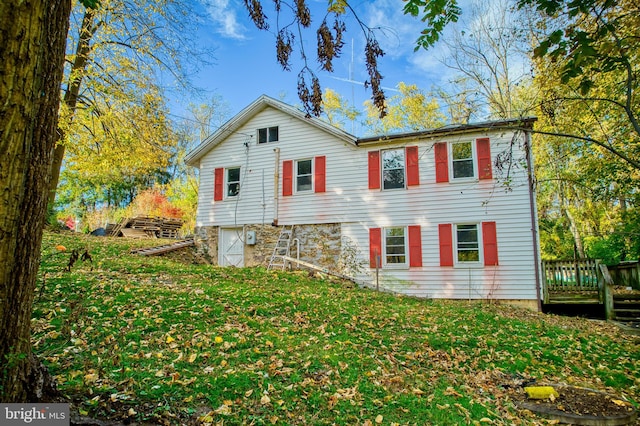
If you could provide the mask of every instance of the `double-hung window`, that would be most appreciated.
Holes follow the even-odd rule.
[[[303,160],[296,160],[296,192],[312,191],[313,187],[313,174],[312,165],[313,163],[311,159],[307,159]]]
[[[405,188],[405,149],[396,149],[394,150],[388,150],[382,151],[382,171],[383,189],[388,189]]]
[[[326,156],[317,156],[309,159],[291,160],[284,160],[282,163],[282,196],[291,196],[295,193],[300,193],[307,194],[311,192],[316,193],[322,193],[326,192]]]
[[[258,131],[258,144],[263,144],[273,142],[277,142],[279,139],[279,130],[278,126],[271,126],[273,127],[259,128]]]
[[[385,268],[404,267],[423,267],[422,254],[421,229],[420,225],[411,225],[404,227],[369,228],[369,242],[370,268],[376,268],[381,267]]]
[[[480,248],[478,226],[477,224],[458,224],[455,226],[456,230],[456,256],[458,263],[473,262],[480,262]]]
[[[390,266],[393,265],[407,265],[407,249],[405,227],[392,227],[390,228],[384,228],[384,265]]]
[[[476,179],[481,180],[489,180],[493,178],[492,169],[491,142],[489,138],[478,138],[474,141],[444,142],[439,142],[434,145],[436,182],[440,183],[454,181],[467,181]]]
[[[226,197],[234,197],[238,195],[240,190],[240,167],[233,168],[227,168],[226,185]]]
[[[453,179],[473,178],[475,176],[474,167],[473,147],[471,141],[467,142],[456,142],[451,144],[452,162],[452,169]]]
[[[388,190],[418,186],[420,183],[419,160],[418,146],[409,146],[404,148],[383,150],[382,151],[376,150],[368,152],[368,189]]]
[[[454,224],[446,223],[438,225],[440,256],[440,266],[473,266],[478,265],[491,266],[495,266],[499,265],[498,256],[497,227],[495,221],[487,221],[479,223],[466,223]]]

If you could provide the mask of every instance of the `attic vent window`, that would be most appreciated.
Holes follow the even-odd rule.
[[[258,143],[263,144],[271,142],[277,142],[279,139],[279,131],[278,126],[272,126],[274,127],[262,128],[258,129]]]

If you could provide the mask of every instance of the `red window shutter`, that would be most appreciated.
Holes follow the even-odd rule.
[[[382,237],[381,228],[370,228],[369,231],[370,253],[370,267],[375,269],[379,258],[381,267],[382,251]]]
[[[448,149],[446,143],[437,143],[434,145],[435,157],[435,161],[436,181],[437,183],[449,181],[448,170]]]
[[[421,227],[418,225],[413,225],[408,227],[409,247],[409,255],[410,267],[422,267],[422,256],[421,233]]]
[[[223,199],[224,177],[224,168],[216,168],[214,172],[214,201],[219,201]]]
[[[480,138],[476,140],[476,144],[478,167],[478,175],[479,179],[492,179],[492,165],[490,147],[490,138]]]
[[[293,160],[287,160],[283,162],[283,179],[282,196],[291,196],[293,192]]]
[[[498,265],[498,249],[497,245],[496,222],[483,222],[482,225],[483,247],[484,253],[484,266],[491,266]]]
[[[314,189],[316,193],[322,193],[326,191],[326,156],[319,156],[314,159],[315,162],[314,167]]]
[[[368,189],[380,189],[381,183],[381,174],[380,167],[381,169],[380,160],[380,151],[370,151],[368,154]]]
[[[419,185],[419,161],[418,146],[411,146],[406,148],[406,159],[407,181],[407,186],[414,186]]]
[[[453,266],[453,249],[452,228],[452,224],[439,224],[439,238],[440,260],[440,266]]]

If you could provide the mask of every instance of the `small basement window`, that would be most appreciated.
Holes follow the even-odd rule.
[[[279,130],[278,126],[269,127],[263,128],[258,129],[258,144],[263,144],[271,142],[277,142],[279,139]]]

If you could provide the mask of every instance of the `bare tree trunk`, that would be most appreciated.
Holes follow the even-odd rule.
[[[4,402],[19,402],[38,399],[41,395],[34,387],[35,376],[40,370],[31,353],[30,326],[36,278],[40,260],[40,251],[48,197],[48,186],[58,118],[59,96],[71,4],[70,0],[32,0],[28,2],[14,1],[0,2],[0,113],[0,228],[0,399]]]
[[[565,214],[569,221],[570,226],[570,230],[572,234],[574,241],[575,253],[578,258],[582,259],[586,258],[583,242],[575,219],[573,215],[569,209],[567,205],[563,209]]]

